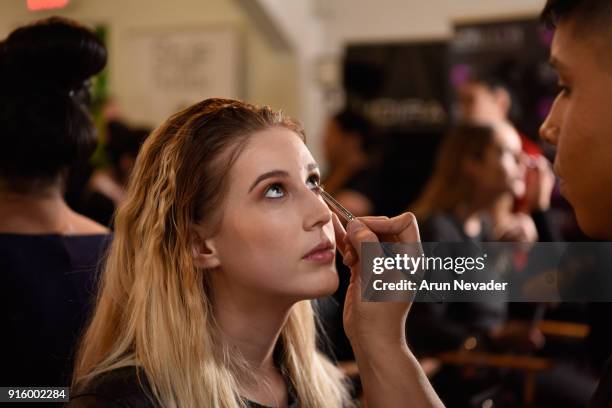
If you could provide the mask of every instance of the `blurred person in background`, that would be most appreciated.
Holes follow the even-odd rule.
[[[370,215],[374,212],[377,195],[376,165],[377,155],[373,124],[363,115],[354,111],[345,109],[337,113],[328,120],[323,137],[324,154],[329,167],[329,171],[324,180],[325,190],[356,216]]]
[[[477,243],[494,241],[490,216],[490,208],[501,196],[519,188],[523,181],[524,168],[521,162],[521,140],[508,123],[502,122],[494,126],[464,124],[454,127],[443,141],[438,154],[433,174],[420,197],[411,207],[421,225],[421,237],[424,242],[468,242]],[[506,309],[503,304],[492,305],[481,303],[452,304],[417,304],[418,308],[424,310],[412,314],[408,324],[420,327],[408,330],[415,335],[414,344],[437,351],[457,348],[469,337],[474,334],[491,336],[500,340],[506,334],[501,331],[506,319]],[[539,344],[541,334],[524,332],[524,340],[532,341],[534,346]]]
[[[326,191],[356,216],[373,215],[378,197],[379,185],[377,168],[378,154],[373,125],[363,114],[345,108],[329,118],[324,131],[323,140],[324,153],[329,169],[323,183]],[[338,289],[332,297],[318,300],[318,306],[322,323],[330,340],[330,356],[342,361],[355,359],[342,325],[343,307],[350,278],[349,270],[342,262],[341,258],[337,256],[336,263],[340,281]]]
[[[491,211],[494,235],[498,239],[505,241],[528,242],[539,241],[560,241],[560,235],[547,216],[555,180],[550,164],[537,144],[524,135],[517,133],[520,137],[526,166],[524,188],[516,189],[502,196],[492,207]],[[491,75],[475,74],[458,87],[459,119],[465,122],[484,124],[491,124],[510,120],[512,111],[518,110],[516,101],[514,101],[508,86],[501,80]]]
[[[490,208],[502,197],[524,189],[524,166],[522,160],[521,140],[514,128],[507,122],[499,122],[493,125],[462,124],[453,128],[443,141],[438,154],[434,171],[420,198],[411,207],[420,222],[422,242],[463,242],[477,245],[483,242],[496,241]],[[508,321],[508,303],[502,302],[415,303],[407,324],[408,339],[419,353],[428,354],[470,347],[482,350],[528,352],[542,348],[545,339],[541,332],[529,321]],[[449,366],[442,369],[431,381],[445,403],[451,406],[468,406],[476,395],[485,395],[488,399],[490,390],[508,390],[498,386],[502,383],[513,389],[515,380],[496,370],[483,370],[466,377],[461,369]],[[447,256],[469,255],[453,253]]]
[[[79,208],[83,214],[106,226],[112,227],[112,218],[115,211],[125,196],[127,184],[140,148],[151,130],[143,128],[132,128],[117,118],[113,118],[106,124],[106,141],[104,145],[104,150],[109,162],[108,166],[94,171],[89,180],[82,195],[82,201]]]
[[[106,62],[106,49],[90,30],[71,20],[53,17],[14,30],[0,44],[0,223],[0,297],[4,340],[1,353],[0,386],[67,386],[70,380],[73,347],[86,319],[95,285],[95,273],[108,239],[108,230],[101,225],[71,210],[63,199],[64,184],[71,166],[88,158],[96,147],[96,133],[88,110],[90,78],[102,70]]]

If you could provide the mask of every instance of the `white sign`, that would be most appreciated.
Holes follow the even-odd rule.
[[[241,94],[240,83],[240,53],[237,31],[229,27],[215,28],[144,31],[137,31],[131,38],[131,76],[134,82],[131,87],[142,104],[139,110],[147,113],[151,120],[158,123],[169,116],[185,107],[209,97],[239,98]]]

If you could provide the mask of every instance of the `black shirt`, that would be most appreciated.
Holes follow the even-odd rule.
[[[593,396],[588,407],[593,408],[612,408],[612,357],[610,357],[607,364],[603,374],[600,380],[598,387]]]
[[[506,318],[506,305],[502,303],[470,302],[449,303],[415,302],[412,306],[407,321],[407,332],[409,340],[417,353],[434,353],[447,350],[456,350],[470,335],[482,335],[503,323]],[[471,243],[478,247],[481,243],[489,240],[491,236],[491,228],[487,220],[483,221],[480,234],[476,236],[468,236],[465,232],[461,223],[456,217],[449,213],[439,213],[431,216],[419,224],[421,242]],[[448,253],[443,256],[465,256],[465,254]]]
[[[109,235],[82,235],[78,236],[7,234],[0,234],[0,307],[2,319],[3,346],[0,355],[2,367],[0,371],[0,386],[67,386],[70,382],[74,347],[92,306],[95,291],[96,273],[102,256],[109,241]]]
[[[159,408],[152,395],[146,376],[142,371],[137,369],[133,365],[104,373],[94,380],[83,390],[73,396],[67,406],[69,408],[100,408],[104,407],[117,408]],[[288,408],[298,408],[299,404],[297,400],[296,393],[289,380],[287,380],[288,396]],[[250,408],[270,408],[248,400],[245,405]]]

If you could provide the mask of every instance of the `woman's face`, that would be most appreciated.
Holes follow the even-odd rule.
[[[252,135],[230,170],[228,177],[229,188],[224,203],[223,214],[219,230],[213,239],[221,266],[214,272],[213,285],[223,285],[234,293],[244,288],[249,295],[265,295],[294,301],[325,296],[333,293],[339,284],[335,264],[335,239],[331,212],[316,189],[320,178],[318,166],[302,140],[293,131],[278,127],[257,132]]]
[[[460,119],[468,122],[481,123],[504,120],[507,114],[509,108],[508,104],[509,97],[506,92],[500,89],[494,90],[482,83],[472,81],[468,81],[461,86],[458,91],[459,111]]]
[[[476,168],[476,182],[480,190],[487,192],[491,196],[497,196],[509,192],[513,193],[516,196],[522,196],[525,190],[524,175],[525,170],[522,160],[521,140],[516,131],[510,125],[500,124],[495,129],[493,140],[485,150],[482,158]]]

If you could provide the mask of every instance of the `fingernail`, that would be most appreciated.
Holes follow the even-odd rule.
[[[350,221],[348,225],[347,232],[351,234],[365,228],[365,226],[363,223],[356,219],[354,219]]]

